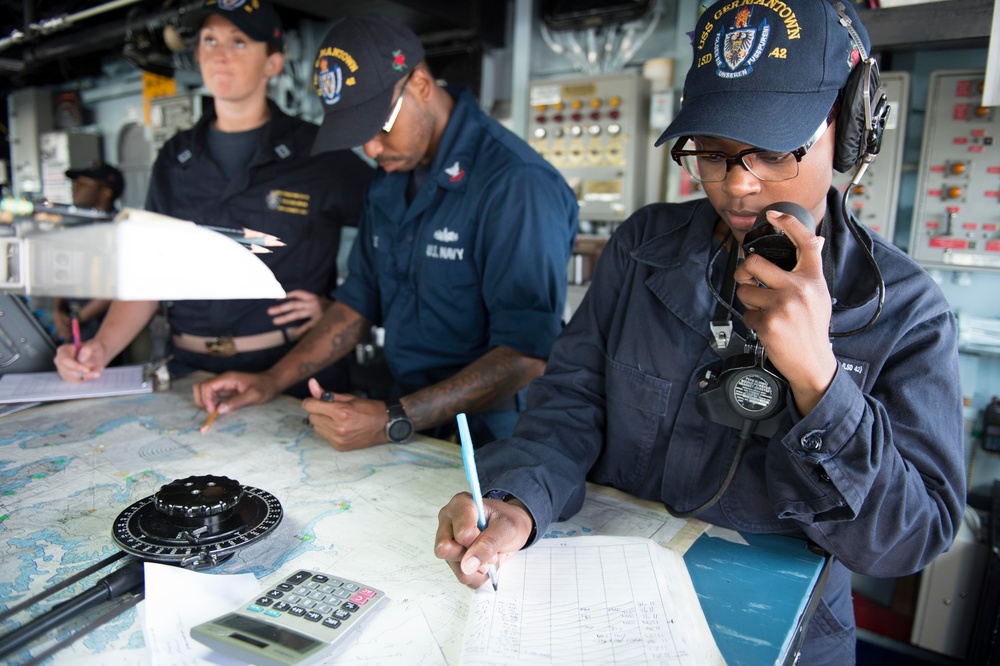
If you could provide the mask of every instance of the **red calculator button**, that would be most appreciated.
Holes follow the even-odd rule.
[[[359,594],[363,595],[369,598],[375,597],[376,592],[369,588],[362,588],[359,590]]]

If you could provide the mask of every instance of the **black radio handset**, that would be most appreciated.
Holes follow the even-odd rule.
[[[773,433],[784,410],[788,388],[785,380],[768,360],[763,347],[752,330],[741,353],[725,355],[722,370],[709,373],[703,382],[703,393],[698,396],[697,405],[702,415],[714,422],[736,428],[744,432]],[[746,233],[742,245],[744,255],[759,254],[787,271],[793,269],[796,263],[796,247],[790,238],[768,221],[766,214],[771,209],[793,216],[810,229],[815,230],[815,219],[803,206],[789,202],[776,202],[760,210],[753,228]],[[726,275],[727,284],[731,284],[731,277]]]
[[[706,281],[719,303],[711,324],[713,346],[723,357],[721,367],[708,370],[699,383],[702,392],[696,396],[696,408],[704,419],[739,430],[739,441],[725,478],[716,493],[701,505],[681,512],[665,502],[665,506],[672,515],[684,518],[696,515],[715,504],[726,490],[735,474],[752,434],[769,437],[776,433],[785,416],[788,385],[786,380],[767,358],[763,347],[753,332],[744,340],[733,332],[729,315],[739,316],[731,305],[736,286],[733,277],[738,251],[734,240],[723,286],[724,297],[713,289],[710,277],[711,261],[706,272]],[[815,219],[803,206],[789,202],[777,202],[761,210],[751,230],[747,232],[741,245],[744,255],[759,254],[785,270],[793,270],[797,261],[797,247],[786,235],[767,220],[766,211],[774,210],[791,215],[811,230],[815,230]],[[742,350],[730,342],[742,342]]]
[[[759,254],[784,270],[791,271],[795,266],[797,261],[796,246],[783,232],[772,225],[765,216],[768,211],[773,210],[793,216],[806,227],[815,232],[816,225],[813,216],[801,205],[790,202],[776,202],[762,209],[757,216],[754,226],[746,233],[742,245],[745,256]]]

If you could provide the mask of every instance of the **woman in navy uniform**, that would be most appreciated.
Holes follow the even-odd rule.
[[[240,7],[212,2],[185,17],[185,23],[199,30],[196,54],[205,86],[213,94],[213,106],[192,129],[178,134],[163,147],[154,165],[146,209],[216,227],[247,228],[278,237],[285,245],[259,257],[273,272],[287,293],[286,300],[175,301],[168,306],[174,371],[206,370],[214,373],[232,369],[256,371],[271,367],[321,316],[337,283],[336,263],[342,226],[355,226],[364,190],[373,171],[351,151],[336,151],[310,156],[317,126],[287,115],[266,97],[268,80],[284,68],[283,31],[275,9],[267,1]],[[70,344],[57,352],[56,365],[66,381],[82,381],[99,376],[101,369],[143,329],[159,306],[158,302],[114,302],[99,333],[75,357]],[[344,363],[325,371],[322,381],[336,391],[348,389]],[[308,395],[303,386],[291,386],[286,392],[300,396]]]
[[[921,267],[888,241],[860,227],[832,182],[833,169],[852,169],[872,156],[872,114],[865,118],[864,93],[879,86],[851,86],[870,75],[869,39],[850,1],[786,0],[775,5],[720,1],[699,18],[683,107],[659,141],[677,140],[672,156],[703,184],[706,200],[646,206],[620,226],[602,254],[587,295],[552,350],[544,376],[534,381],[512,437],[476,451],[489,527],[479,532],[475,505],[468,493],[457,494],[440,513],[435,551],[464,583],[477,587],[487,580],[487,566],[542,537],[551,522],[568,518],[580,510],[588,481],[615,487],[647,500],[662,502],[673,512],[746,533],[784,534],[813,542],[833,556],[820,603],[809,621],[798,664],[854,664],[855,631],[850,572],[892,578],[918,572],[951,545],[961,524],[966,490],[955,317],[939,288]],[[715,315],[721,302],[733,308],[729,340],[755,332],[788,390],[773,403],[782,409],[761,422],[724,407],[729,398],[749,413],[780,385],[742,361],[726,371],[722,359],[735,360],[713,334],[727,319]],[[758,253],[737,264],[738,252],[761,213],[795,245],[795,264],[788,272]],[[711,377],[730,376],[732,392],[720,406]],[[768,209],[779,202],[799,205],[795,215]]]

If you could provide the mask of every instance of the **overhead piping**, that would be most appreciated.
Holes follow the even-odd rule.
[[[69,27],[80,21],[123,7],[138,3],[143,0],[116,0],[72,14],[64,15],[35,22],[30,14],[30,0],[26,0],[25,5],[26,33],[15,29],[8,37],[0,38],[0,51],[28,41],[37,35],[49,35]]]
[[[29,43],[42,34],[46,36],[73,26],[77,23],[101,14],[141,2],[143,0],[114,0],[99,6],[71,14],[32,23],[28,28],[30,35],[15,30],[9,37],[0,39],[0,51],[16,45],[23,45],[24,49],[20,54],[20,60],[0,58],[0,71],[23,72],[28,66],[55,59],[69,57],[99,50],[125,42],[128,32],[137,28],[137,23],[151,29],[158,27],[191,9],[192,3],[169,9],[161,9],[142,16],[138,21],[126,19],[88,28],[85,34],[64,35],[33,45]]]

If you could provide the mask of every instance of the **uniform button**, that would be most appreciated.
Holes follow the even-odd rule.
[[[820,479],[825,482],[830,483],[831,479],[822,467],[817,467],[817,472]]]
[[[800,440],[800,445],[803,450],[809,452],[818,452],[822,447],[822,431],[812,431],[804,435]]]

